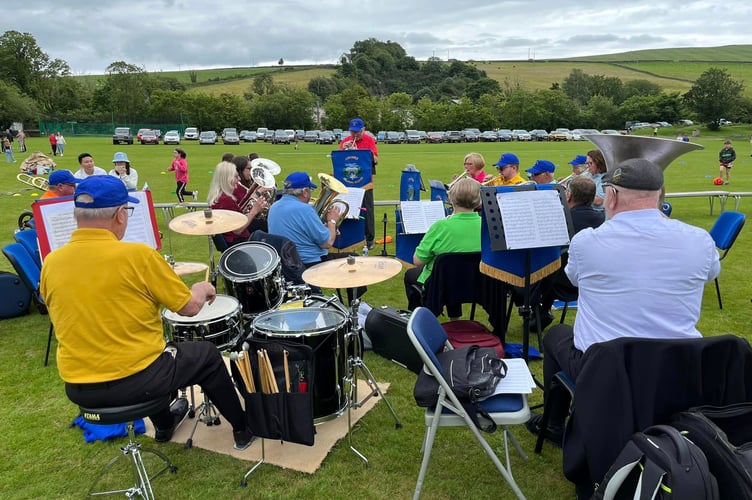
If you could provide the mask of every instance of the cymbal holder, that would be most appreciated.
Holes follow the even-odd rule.
[[[380,396],[390,411],[395,421],[395,428],[399,429],[403,427],[394,409],[378,385],[374,376],[361,357],[361,349],[362,329],[358,321],[359,298],[354,298],[350,305],[350,311],[351,331],[345,334],[344,348],[347,359],[347,372],[344,378],[347,399],[348,439],[349,448],[369,466],[369,460],[352,445],[352,418],[351,411],[362,407],[371,397]],[[358,376],[358,370],[371,390],[362,400],[358,400],[357,388]]]

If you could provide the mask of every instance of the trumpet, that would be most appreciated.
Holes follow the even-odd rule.
[[[568,184],[574,176],[578,175],[573,173],[568,176],[558,181],[557,184],[564,185],[562,186],[567,186]]]
[[[446,187],[447,191],[451,190],[454,185],[460,180],[465,177],[469,176],[469,171],[465,170],[453,180]]]
[[[352,139],[348,141],[344,143],[343,142],[342,149],[345,150],[352,150],[357,149],[357,145],[355,140],[353,139]]]
[[[485,179],[481,184],[483,186],[492,186],[501,185],[501,184],[497,182],[499,181],[501,177],[500,173],[496,175],[492,176]]]
[[[335,199],[338,194],[348,194],[348,188],[338,180],[332,176],[324,173],[318,173],[318,178],[321,184],[321,193],[314,203],[314,208],[324,224],[327,224],[327,215],[332,206],[336,204],[341,204],[344,208],[341,210],[339,218],[336,222],[336,226],[339,227],[349,211],[349,204],[343,200]]]
[[[19,173],[16,177],[18,181],[41,190],[45,191],[49,188],[49,184],[47,179],[42,177],[33,176],[23,173]]]

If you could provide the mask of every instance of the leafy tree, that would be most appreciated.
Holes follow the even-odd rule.
[[[18,89],[34,98],[39,97],[42,82],[47,78],[60,77],[70,75],[70,69],[67,63],[59,59],[50,60],[49,56],[41,50],[33,36],[28,33],[21,33],[17,31],[6,31],[0,38],[0,79],[15,85]]]
[[[567,95],[576,101],[579,105],[584,106],[592,96],[591,83],[591,77],[582,70],[580,69],[573,69],[567,77],[563,80],[562,88]]]
[[[252,89],[255,94],[262,95],[272,94],[275,90],[275,86],[274,82],[273,77],[270,73],[263,73],[258,75],[253,78]]]
[[[689,108],[696,113],[703,122],[707,123],[710,130],[716,130],[720,127],[719,120],[725,116],[733,116],[733,112],[739,104],[744,86],[741,82],[732,79],[727,70],[719,68],[711,68],[700,75],[690,90],[684,95],[684,99]]]
[[[594,128],[600,130],[610,128],[619,128],[620,118],[618,114],[618,108],[614,103],[611,97],[596,95],[591,98],[580,114],[580,124],[585,128]]]
[[[337,92],[337,85],[334,79],[321,76],[320,77],[316,77],[310,80],[307,87],[308,91],[318,97],[321,102],[324,102],[330,96]]]
[[[37,118],[38,109],[35,101],[31,98],[22,94],[16,86],[10,83],[0,80],[0,123],[6,127],[15,122],[30,122]]]
[[[284,64],[284,59],[282,58],[281,57],[278,61],[278,65],[281,66]]]
[[[483,77],[470,83],[466,88],[466,96],[477,102],[483,95],[494,94],[500,94],[501,88],[498,81],[487,77]]]

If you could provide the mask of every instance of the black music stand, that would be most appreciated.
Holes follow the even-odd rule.
[[[506,187],[485,187],[481,189],[484,222],[481,234],[482,255],[481,270],[501,280],[523,288],[523,304],[519,309],[523,322],[523,358],[529,362],[529,344],[530,322],[533,311],[531,304],[531,285],[557,269],[561,246],[567,246],[574,232],[563,185],[540,185],[527,184]],[[540,325],[539,308],[535,308],[539,340],[540,342]],[[505,265],[504,269],[495,268],[496,263]]]

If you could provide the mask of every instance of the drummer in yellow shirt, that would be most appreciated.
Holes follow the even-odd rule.
[[[519,159],[514,153],[503,153],[498,161],[493,165],[497,167],[498,174],[492,178],[492,180],[484,182],[484,185],[489,186],[510,186],[520,184],[527,182],[519,173]]]

